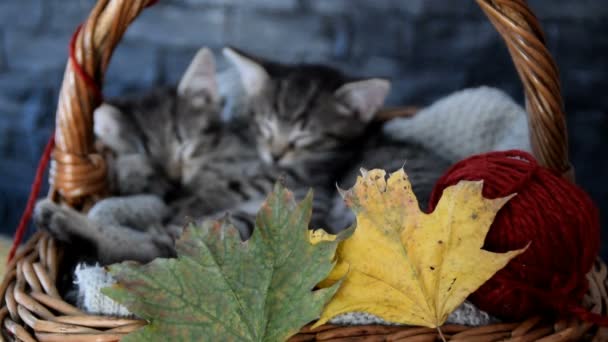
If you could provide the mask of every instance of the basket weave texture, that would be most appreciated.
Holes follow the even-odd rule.
[[[66,67],[56,115],[55,147],[51,167],[49,197],[83,210],[107,193],[105,160],[95,151],[92,112],[102,101],[100,91],[104,75],[114,49],[129,25],[152,0],[99,0],[86,21],[81,27],[71,43],[71,56]],[[26,243],[8,266],[0,288],[3,301],[0,310],[0,320],[2,324],[1,340],[40,341],[115,341],[146,324],[143,320],[88,315],[64,301],[56,287],[61,276],[62,256],[65,250],[46,233],[38,232]],[[569,164],[565,119],[561,95],[558,70],[545,45],[544,37],[538,21],[524,0],[476,0],[506,43],[524,87],[533,151],[540,164],[556,171],[573,180],[573,172]],[[608,341],[608,330],[572,319],[553,321],[540,317],[534,317],[522,322],[496,324],[474,328],[449,324],[440,328],[446,339],[453,341],[572,341],[584,338],[596,341]],[[289,341],[435,341],[439,339],[437,330],[427,328],[377,325],[348,327],[325,325],[313,330],[306,326]],[[608,271],[603,261],[599,260],[588,275],[589,288],[584,305],[593,312],[606,315],[608,305]],[[411,115],[412,109],[401,110],[390,109],[381,113],[385,118],[397,115]]]

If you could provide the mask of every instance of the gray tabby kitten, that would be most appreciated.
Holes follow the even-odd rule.
[[[292,66],[261,62],[232,50],[226,50],[226,54],[239,70],[246,96],[241,117],[236,119],[234,125],[219,122],[219,98],[212,55],[208,50],[201,50],[175,90],[167,89],[101,107],[95,112],[95,133],[116,154],[114,183],[116,192],[129,197],[108,198],[96,204],[86,216],[44,200],[38,204],[35,215],[38,226],[49,231],[62,240],[72,242],[78,239],[88,241],[94,258],[105,264],[129,259],[145,262],[159,256],[172,256],[173,240],[186,222],[218,214],[225,210],[231,210],[242,217],[241,234],[245,238],[251,233],[253,216],[279,176],[283,174],[287,186],[302,194],[309,187],[330,188],[332,173],[347,156],[346,146],[353,140],[361,136],[374,113],[381,105],[388,91],[388,81],[374,79],[352,81],[333,69],[317,66]],[[317,196],[317,207],[327,209],[332,196]],[[128,196],[140,193],[147,195]]]
[[[390,89],[389,81],[377,78],[353,79],[330,67],[308,64],[288,65],[261,59],[227,47],[223,53],[239,71],[245,96],[234,120],[252,125],[258,153],[261,160],[283,175],[284,182],[301,198],[310,187],[315,190],[312,225],[327,227],[326,219],[335,192],[334,181],[356,152],[353,147],[365,134],[374,115],[383,104]],[[266,183],[264,193],[271,191],[272,183]],[[256,203],[251,206],[256,212],[262,202]]]
[[[383,125],[371,123],[372,118],[381,107],[390,89],[390,82],[380,79],[368,79],[344,84],[344,77],[332,69],[321,66],[299,66],[295,68],[261,60],[227,48],[225,55],[232,60],[240,71],[246,92],[251,100],[245,105],[255,124],[258,150],[261,158],[268,163],[275,163],[303,184],[315,189],[314,215],[322,217],[320,221],[328,231],[335,233],[351,225],[354,221],[354,216],[334,190],[336,183],[344,188],[354,185],[359,168],[381,168],[391,172],[405,166],[420,204],[425,209],[433,187],[436,181],[450,165],[448,161],[419,144],[392,140],[382,132]]]
[[[213,158],[213,154],[208,152],[216,149],[215,140],[221,127],[219,120],[220,101],[215,80],[215,68],[212,53],[206,49],[200,49],[176,89],[166,88],[155,90],[142,96],[129,98],[100,106],[94,113],[94,130],[97,137],[113,153],[109,156],[111,189],[119,196],[105,199],[96,203],[86,215],[44,199],[36,204],[34,219],[39,228],[48,231],[59,240],[68,243],[74,248],[82,247],[74,254],[97,260],[104,264],[125,260],[148,261],[157,256],[173,256],[173,240],[180,232],[181,226],[171,224],[173,209],[167,204],[174,191],[181,188],[196,172],[203,157]]]

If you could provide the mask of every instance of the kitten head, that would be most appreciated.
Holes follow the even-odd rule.
[[[256,129],[257,146],[260,157],[268,163],[286,167],[297,166],[304,162],[323,162],[339,157],[347,143],[361,136],[376,112],[383,104],[390,88],[389,81],[377,78],[354,80],[329,67],[317,65],[288,65],[264,61],[227,47],[223,53],[235,66],[239,71],[243,88],[247,98],[246,107]]]
[[[180,81],[177,89],[167,88],[156,89],[141,95],[131,95],[102,105],[94,111],[94,132],[100,141],[118,155],[139,154],[145,156],[151,167],[158,170],[172,181],[177,181],[181,176],[186,160],[193,157],[206,140],[214,139],[211,133],[219,126],[220,114],[220,99],[215,74],[215,62],[210,50],[203,48],[196,55]]]

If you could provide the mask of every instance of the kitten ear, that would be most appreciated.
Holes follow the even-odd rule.
[[[246,56],[231,48],[223,48],[223,54],[238,70],[241,80],[243,86],[247,95],[250,97],[257,95],[261,92],[268,81],[270,77],[264,68],[258,63],[249,57]]]
[[[359,116],[362,121],[366,122],[370,121],[378,110],[382,107],[391,87],[390,81],[383,79],[373,78],[371,79],[363,80],[347,83],[340,87],[334,94],[335,96]]]
[[[117,108],[112,105],[104,103],[94,110],[94,133],[102,143],[117,153],[129,153],[134,152],[137,148],[129,137],[129,124],[125,119],[122,112]]]
[[[186,96],[190,97],[194,105],[201,106],[205,104],[210,100],[214,102],[220,98],[216,76],[216,70],[214,56],[210,49],[206,48],[201,48],[197,53],[179,83],[177,90],[179,96]]]

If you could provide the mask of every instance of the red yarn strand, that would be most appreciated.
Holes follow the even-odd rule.
[[[82,24],[77,27],[77,28],[71,38],[69,45],[69,59],[73,69],[80,78],[85,82],[87,86],[93,93],[96,99],[100,101],[103,99],[103,96],[99,86],[92,76],[86,73],[78,62],[76,57],[75,50],[76,40],[80,31],[82,28]]]
[[[11,249],[9,253],[7,263],[11,261],[14,257],[18,247],[22,240],[32,215],[35,203],[38,197],[43,180],[44,173],[48,165],[54,145],[54,132],[50,138],[39,161],[34,179],[24,213],[23,213],[18,226],[16,230]]]
[[[593,323],[604,327],[608,326],[608,317],[599,314],[593,313],[586,309],[579,306],[574,306],[569,308],[569,311],[583,321]]]

